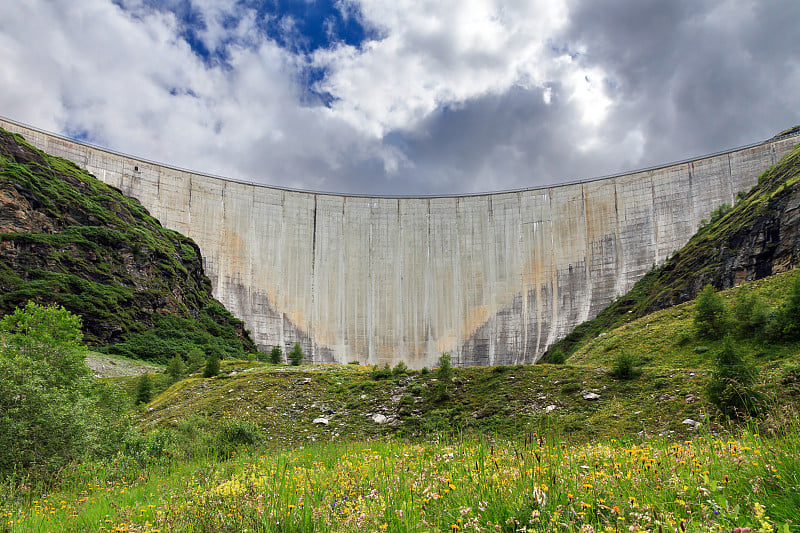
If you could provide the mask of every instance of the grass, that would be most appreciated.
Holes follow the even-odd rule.
[[[721,348],[722,340],[697,339],[694,333],[693,322],[695,301],[690,301],[634,320],[616,329],[601,333],[581,347],[566,361],[570,364],[600,366],[612,366],[617,352],[623,350],[635,355],[643,366],[653,368],[687,368],[703,370],[711,368],[713,353]],[[788,364],[800,355],[800,347],[795,343],[772,343],[751,339],[737,340],[738,347],[761,365],[769,368]],[[793,280],[799,273],[794,270],[745,284],[745,288],[760,297],[773,310],[783,301],[790,290]],[[740,287],[719,292],[729,309]]]
[[[87,363],[95,377],[107,378],[120,377],[137,376],[144,373],[163,371],[163,366],[146,363],[142,361],[118,356],[112,356],[105,354],[90,351],[87,357]]]
[[[360,438],[393,437],[420,439],[428,435],[453,433],[490,434],[511,438],[556,423],[573,443],[613,436],[621,432],[686,436],[688,429],[680,423],[684,418],[700,418],[710,409],[701,399],[708,374],[704,371],[646,368],[637,380],[617,380],[600,368],[572,365],[550,365],[456,368],[445,400],[438,399],[436,373],[416,373],[375,380],[369,367],[350,365],[306,365],[294,367],[225,360],[220,378],[204,380],[198,372],[156,396],[141,414],[142,429],[168,428],[197,415],[213,423],[229,418],[251,421],[264,429],[268,439],[283,446],[303,445],[313,442]],[[580,395],[583,390],[595,391],[601,395],[598,401],[584,401]],[[374,414],[386,415],[388,423],[381,425],[371,420]],[[330,420],[328,425],[312,424],[319,416]],[[690,394],[699,400],[690,404],[684,400]]]
[[[526,531],[729,531],[738,526],[760,531],[798,531],[796,507],[800,500],[800,442],[795,421],[784,435],[768,439],[747,430],[720,438],[707,431],[678,441],[664,439],[608,440],[570,445],[558,431],[550,429],[516,440],[496,438],[456,437],[415,443],[392,440],[354,441],[312,445],[278,451],[255,447],[225,462],[206,457],[195,461],[156,463],[132,477],[113,477],[104,465],[88,465],[73,474],[60,491],[21,499],[15,508],[3,507],[2,515],[5,531],[281,531]]]

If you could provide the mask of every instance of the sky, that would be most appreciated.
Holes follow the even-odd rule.
[[[696,0],[266,0],[23,0],[0,2],[0,116],[125,153],[184,168],[275,186],[344,193],[411,196],[470,193],[535,187],[606,175],[671,162],[764,140],[800,122],[800,1]]]

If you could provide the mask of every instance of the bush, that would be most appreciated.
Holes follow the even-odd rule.
[[[239,448],[260,444],[264,442],[264,436],[263,432],[258,425],[250,421],[234,419],[225,419],[220,426],[215,439],[215,448],[218,455],[224,458],[230,458]]]
[[[765,332],[769,316],[769,309],[760,297],[745,287],[741,287],[737,292],[731,312],[735,334],[740,338],[761,338]]]
[[[186,375],[187,369],[182,357],[176,354],[169,362],[167,367],[166,372],[170,377],[172,383],[176,382],[180,380]]]
[[[723,341],[723,347],[715,358],[713,372],[707,387],[708,400],[718,407],[722,413],[731,418],[739,418],[745,414],[754,415],[759,411],[760,396],[753,388],[756,375],[754,369],[745,362],[735,345],[732,336],[726,335]]]
[[[637,358],[625,350],[619,349],[616,354],[612,368],[610,373],[612,377],[622,380],[626,380],[633,379],[639,376],[641,372],[637,367],[638,362]]]
[[[560,348],[556,347],[548,351],[545,356],[545,363],[556,364],[560,365],[565,363],[566,357],[563,351]]]
[[[722,337],[726,331],[727,327],[727,310],[724,302],[713,286],[707,284],[696,300],[694,323],[695,331],[700,338],[717,339]]]
[[[216,352],[212,351],[207,355],[206,364],[204,370],[204,377],[207,378],[214,377],[218,375],[220,370],[220,361],[218,356]]]
[[[448,383],[452,380],[453,374],[453,370],[451,364],[451,354],[444,352],[440,357],[438,361],[437,378],[441,381]]]
[[[378,365],[374,365],[371,374],[371,378],[374,380],[380,380],[389,378],[393,374],[387,362],[382,369]]]
[[[393,376],[400,376],[407,375],[408,371],[408,367],[407,366],[403,361],[399,361],[395,366],[392,371]]]
[[[205,357],[203,351],[197,348],[192,348],[187,355],[187,359],[186,364],[189,371],[193,372],[197,370],[202,367],[205,363]]]
[[[0,320],[0,437],[0,477],[21,469],[45,473],[54,471],[87,454],[92,438],[92,383],[88,367],[85,362],[86,352],[80,331],[80,318],[57,306],[46,307],[30,302],[22,309],[18,309]]]
[[[795,275],[787,300],[773,315],[768,326],[770,337],[776,340],[789,341],[794,341],[800,339],[800,275]]]
[[[149,376],[146,372],[138,378],[135,396],[135,401],[136,405],[149,403],[152,397],[152,384]]]
[[[283,354],[282,350],[280,346],[276,345],[271,350],[269,353],[269,362],[273,364],[281,364],[283,361]]]
[[[436,372],[437,380],[436,386],[432,389],[433,401],[438,403],[446,400],[450,397],[448,386],[451,383],[453,375],[453,370],[451,364],[451,357],[449,353],[443,353],[440,357],[438,363],[438,367]]]
[[[302,349],[299,343],[295,343],[294,347],[288,355],[288,359],[293,366],[298,366],[303,362],[304,356]]]

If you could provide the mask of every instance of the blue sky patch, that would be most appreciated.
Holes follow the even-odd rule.
[[[343,45],[359,47],[366,41],[379,38],[378,32],[363,25],[359,11],[351,6],[340,9],[335,0],[239,0],[217,24],[227,29],[234,29],[247,12],[256,12],[256,25],[260,35],[249,36],[244,42],[233,33],[211,50],[202,37],[209,24],[203,12],[189,0],[144,0],[148,9],[172,13],[178,22],[179,36],[190,46],[191,50],[209,66],[227,66],[229,59],[229,45],[236,44],[242,46],[252,45],[264,38],[270,39],[291,53],[307,57],[317,50]],[[326,76],[325,69],[310,66],[300,72],[296,81],[302,90],[301,100],[304,105],[321,105],[330,106],[334,99],[330,94],[319,92],[314,86]],[[124,0],[116,0],[117,5],[125,9]]]

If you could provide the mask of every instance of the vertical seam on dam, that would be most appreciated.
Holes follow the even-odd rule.
[[[648,171],[647,177],[650,183],[650,191],[653,227],[653,238],[651,242],[653,248],[654,264],[660,260],[658,246],[659,241],[658,220],[658,211],[656,203],[656,197],[654,179],[652,173]]]

